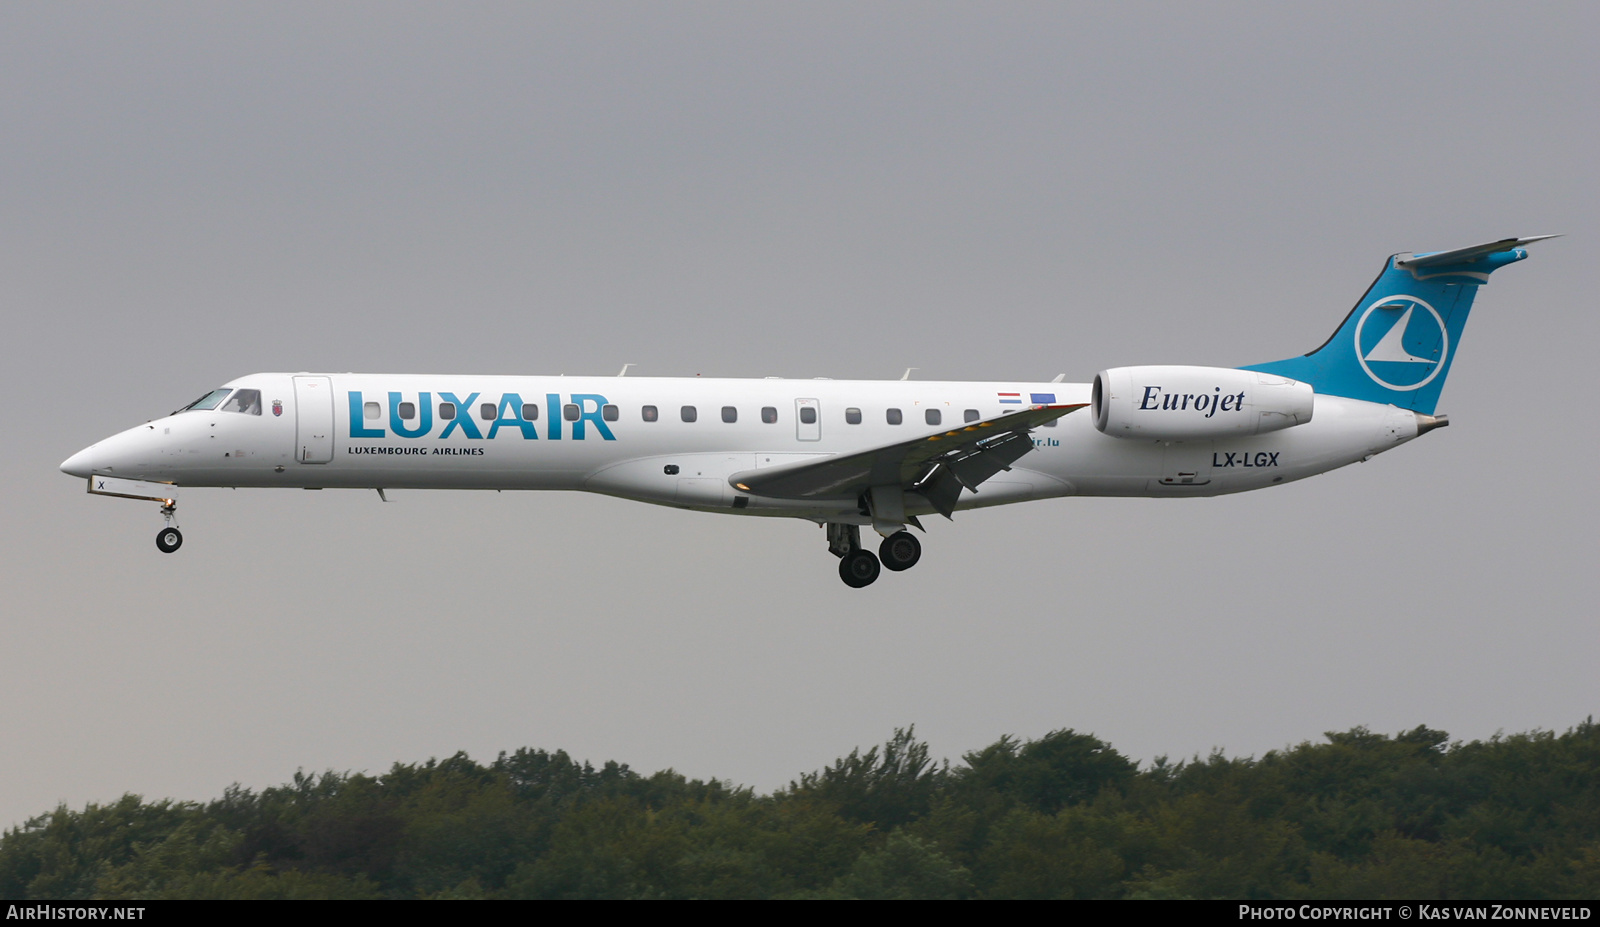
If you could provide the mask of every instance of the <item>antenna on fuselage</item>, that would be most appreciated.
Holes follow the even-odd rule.
[[[632,366],[636,366],[636,364],[630,363],[623,364],[621,371],[616,375],[619,377],[625,377],[628,371]]]
[[[912,372],[919,369],[915,367],[908,367],[900,379],[901,381],[905,381],[909,380]]]
[[[1060,373],[1049,382],[1055,383],[1059,383],[1064,381],[1067,375],[1066,373]]]

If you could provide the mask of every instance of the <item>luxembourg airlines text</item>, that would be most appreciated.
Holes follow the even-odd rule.
[[[437,447],[430,448],[426,447],[364,446],[351,446],[346,449],[348,454],[389,455],[427,455],[482,456],[487,452],[482,448]]]

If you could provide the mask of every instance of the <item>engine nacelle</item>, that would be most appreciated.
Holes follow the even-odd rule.
[[[1311,385],[1276,375],[1238,369],[1183,366],[1117,367],[1098,373],[1093,382],[1092,407],[1096,429],[1108,435],[1159,441],[1181,441],[1259,435],[1311,421],[1315,395]]]

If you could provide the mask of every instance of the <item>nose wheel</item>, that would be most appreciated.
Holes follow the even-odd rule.
[[[157,534],[156,545],[162,553],[173,553],[181,547],[183,539],[181,532],[176,525],[175,508],[175,501],[169,501],[162,505],[160,511],[166,523],[165,527]]]
[[[182,536],[181,531],[174,527],[168,527],[161,530],[158,534],[156,540],[156,545],[161,552],[166,553],[176,552],[182,544]]]

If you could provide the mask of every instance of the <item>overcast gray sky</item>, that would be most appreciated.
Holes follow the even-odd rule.
[[[1008,733],[1031,738],[1065,726],[1096,733],[1129,755],[1257,754],[1334,729],[1440,727],[1461,738],[1575,724],[1597,709],[1596,430],[1590,420],[1599,326],[1592,283],[1596,236],[1600,8],[1592,4],[867,4],[12,4],[0,6],[0,268],[9,499],[0,570],[0,825],[128,792],[191,800],[285,781],[297,768],[382,771],[395,760],[540,747],[769,789],[909,723],[950,759]],[[866,377],[1085,379],[1122,363],[1247,364],[1309,351],[1327,337],[1391,253],[1556,232],[1482,292],[1441,404],[1454,426],[1366,464],[1269,491],[1209,500],[1053,500],[931,523],[921,566],[857,592],[840,584],[820,530],[808,523],[707,516],[582,495],[321,492],[196,490],[183,496],[181,554],[157,553],[153,505],[91,496],[55,468],[81,446],[169,410],[232,377],[263,370],[606,374]]]

